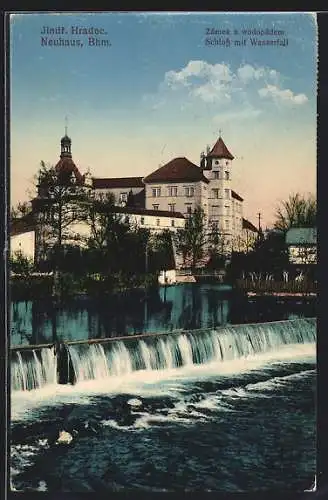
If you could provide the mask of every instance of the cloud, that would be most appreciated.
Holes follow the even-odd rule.
[[[261,98],[270,98],[276,101],[281,101],[293,103],[300,105],[308,101],[307,97],[304,93],[296,94],[290,89],[279,89],[277,86],[268,84],[267,86],[258,90],[258,94],[259,94]]]
[[[206,102],[213,102],[217,100],[226,99],[230,99],[230,84],[234,77],[228,65],[219,63],[213,65],[201,60],[191,60],[185,67],[178,71],[171,70],[165,73],[164,82],[164,86],[174,91],[188,87],[190,96],[198,97]]]
[[[172,70],[165,73],[165,82],[170,86],[181,85],[190,86],[192,77],[197,77],[205,79],[211,79],[216,81],[227,82],[231,81],[233,77],[229,66],[223,63],[213,65],[201,60],[190,60],[186,66],[179,71],[174,71]]]
[[[190,95],[201,98],[205,102],[212,103],[220,99],[221,100],[231,101],[231,96],[228,90],[225,86],[217,82],[209,82],[205,84],[195,88],[190,92]]]
[[[219,104],[221,113],[225,112],[234,114],[238,116],[240,112],[244,113],[243,118],[249,118],[258,116],[259,110],[254,111],[258,106],[258,97],[266,98],[276,102],[292,102],[298,105],[305,103],[308,99],[305,94],[294,94],[292,90],[282,88],[283,76],[274,68],[252,65],[245,62],[234,68],[223,62],[211,64],[203,60],[191,60],[180,69],[170,70],[165,73],[156,93],[143,96],[143,100],[154,110],[162,107],[165,101],[165,107],[172,105],[176,109],[193,109],[194,106],[211,105],[214,117],[218,110],[213,107]]]
[[[244,64],[237,69],[237,75],[239,79],[242,83],[247,83],[254,80],[269,79],[274,80],[278,80],[279,74],[276,70],[268,68],[262,67],[255,67],[249,64]]]
[[[212,103],[216,101],[230,101],[232,93],[237,93],[243,91],[246,85],[252,82],[257,82],[262,80],[262,84],[268,82],[277,83],[280,76],[276,70],[264,67],[255,67],[249,64],[241,64],[234,73],[231,69],[230,66],[224,63],[211,64],[201,60],[190,60],[186,66],[179,70],[171,70],[166,72],[161,87],[171,91],[185,90],[189,96],[198,98],[208,103]]]

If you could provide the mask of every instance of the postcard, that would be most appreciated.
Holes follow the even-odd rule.
[[[125,12],[10,13],[10,301],[8,356],[10,369],[9,484],[10,492],[43,492],[54,494],[89,492],[203,492],[314,491],[316,487],[316,399],[317,235],[316,170],[317,24],[315,13]]]

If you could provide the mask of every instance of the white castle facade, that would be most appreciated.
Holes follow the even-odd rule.
[[[129,200],[135,200],[134,205],[159,216],[164,213],[173,218],[182,215],[185,219],[191,215],[198,205],[203,209],[209,231],[217,230],[224,242],[225,252],[248,250],[257,234],[257,228],[243,217],[243,198],[233,190],[233,156],[227,148],[222,138],[220,137],[212,148],[208,150],[206,155],[202,153],[199,167],[184,157],[175,158],[145,177],[113,178],[105,179],[93,178],[93,185],[96,197],[108,192],[114,194],[116,203],[121,206],[127,206]],[[175,223],[171,221],[171,228],[177,227]],[[162,223],[160,219],[160,228]]]
[[[58,178],[69,177],[78,185],[84,188],[95,198],[100,198],[109,193],[113,194],[116,212],[130,222],[151,230],[151,232],[160,232],[166,229],[174,232],[184,227],[187,218],[191,216],[196,207],[201,207],[204,212],[207,230],[212,234],[217,231],[222,242],[221,252],[228,254],[232,251],[248,251],[257,235],[257,229],[243,215],[243,198],[233,190],[233,157],[220,136],[212,148],[201,154],[200,164],[196,165],[184,157],[175,158],[144,177],[127,177],[101,178],[93,177],[89,171],[82,175],[72,158],[71,140],[66,134],[61,140],[60,158],[55,167]],[[40,186],[37,195],[32,202],[36,215],[35,219],[35,238],[34,251],[37,261],[45,250],[46,245],[48,221],[44,220],[44,214],[38,213],[38,206],[49,198],[49,194]],[[88,228],[79,223],[71,225],[73,230],[85,239],[88,235]],[[23,248],[24,229],[15,232],[15,243],[12,248]],[[28,230],[31,235],[30,222]]]

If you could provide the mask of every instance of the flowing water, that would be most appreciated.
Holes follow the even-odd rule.
[[[56,380],[57,368],[53,348],[29,351],[17,350],[12,353],[11,444],[11,487],[16,490],[81,491],[202,491],[303,490],[310,487],[315,473],[315,357],[316,321],[310,317],[271,323],[233,325],[153,336],[92,344],[68,344],[68,359],[74,373],[74,384],[60,385]],[[64,430],[74,438],[68,445],[56,444],[60,432]]]

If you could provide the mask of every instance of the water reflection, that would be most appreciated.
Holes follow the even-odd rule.
[[[11,345],[49,343],[57,339],[78,340],[88,338],[99,338],[120,335],[131,335],[144,332],[169,331],[179,329],[212,328],[228,324],[286,319],[293,317],[315,316],[315,303],[307,304],[303,302],[281,302],[266,298],[250,301],[235,293],[228,286],[212,284],[185,284],[160,288],[147,293],[141,290],[136,290],[117,295],[96,300],[87,298],[68,301],[63,305],[57,307],[51,300],[20,302],[12,302],[11,317]]]

